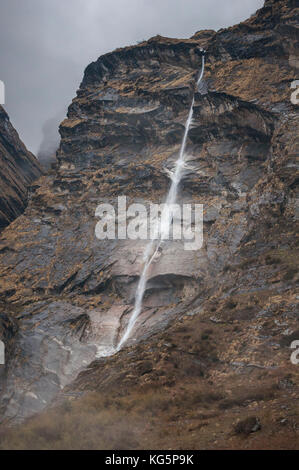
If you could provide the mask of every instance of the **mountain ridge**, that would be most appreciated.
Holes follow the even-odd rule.
[[[27,201],[27,190],[31,183],[41,175],[42,171],[40,166],[34,155],[27,150],[16,131],[11,124],[8,115],[2,106],[0,106],[0,185],[1,189],[0,200],[1,209],[0,210],[0,231],[24,211]]]
[[[190,40],[163,39],[159,36],[139,45],[112,52],[87,67],[81,86],[60,127],[61,140],[55,170],[37,181],[26,213],[2,233],[0,248],[1,308],[18,326],[18,332],[10,335],[10,357],[3,382],[2,406],[4,421],[21,420],[40,412],[51,402],[55,407],[49,414],[40,414],[0,445],[18,446],[17,441],[24,429],[37,433],[41,423],[55,431],[50,443],[41,437],[37,444],[30,442],[24,445],[111,448],[97,427],[102,419],[106,422],[113,445],[133,448],[295,448],[298,430],[296,405],[298,370],[290,360],[290,343],[299,336],[296,320],[298,275],[296,269],[298,210],[296,203],[297,107],[290,101],[292,81],[296,79],[294,19],[298,13],[295,2],[270,1],[245,23],[217,32],[196,33]],[[138,241],[99,241],[95,239],[95,209],[100,202],[115,203],[117,196],[127,194],[129,201],[162,202],[169,187],[169,175],[179,148],[199,68],[201,48],[205,48],[207,60],[204,84],[195,95],[194,119],[187,146],[189,170],[184,174],[179,201],[204,203],[204,246],[191,256],[178,245],[166,244],[160,258],[151,271],[143,311],[127,346],[113,357],[96,359],[95,344],[108,346],[117,340],[127,322],[141,268],[145,244]],[[255,418],[261,425],[248,430],[248,418]],[[134,435],[123,436],[129,425]],[[116,426],[120,412],[123,425]],[[64,431],[66,438],[58,431],[58,424]],[[79,423],[74,434],[73,421]]]

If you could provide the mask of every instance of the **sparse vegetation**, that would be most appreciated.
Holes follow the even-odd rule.
[[[276,265],[281,263],[281,262],[280,258],[276,257],[272,255],[268,255],[265,257],[265,261],[267,265]]]
[[[229,409],[235,407],[242,407],[247,406],[250,402],[254,402],[254,401],[258,402],[272,400],[275,396],[275,391],[276,385],[268,387],[257,387],[249,391],[246,389],[235,390],[233,396],[225,399],[219,403],[219,408],[223,410]]]
[[[297,273],[298,273],[298,269],[296,268],[294,268],[290,267],[292,268],[288,268],[287,272],[284,274],[283,279],[286,281],[293,280]]]
[[[138,435],[145,423],[141,415],[135,414],[129,417],[122,401],[109,402],[99,394],[89,394],[81,400],[72,402],[66,402],[56,409],[51,410],[29,420],[21,426],[14,429],[3,429],[0,435],[0,449],[28,449],[32,450],[41,449],[80,449],[89,449],[93,450],[100,449],[122,449],[138,447]]]

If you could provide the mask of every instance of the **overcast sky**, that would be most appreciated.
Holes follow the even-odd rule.
[[[28,148],[36,154],[43,136],[42,129],[49,119],[57,118],[57,126],[76,91],[82,79],[85,67],[101,55],[118,47],[130,45],[158,34],[165,36],[186,38],[201,29],[217,29],[235,24],[247,18],[263,5],[263,0],[0,0],[0,79],[6,84],[6,109],[14,125]]]

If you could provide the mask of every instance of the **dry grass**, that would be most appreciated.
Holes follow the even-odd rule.
[[[25,423],[13,429],[2,429],[0,436],[0,449],[29,450],[35,450],[39,449],[46,450],[56,449],[61,450],[65,449],[72,450],[77,449],[81,450],[88,449],[92,450],[101,449],[122,449],[138,447],[138,435],[145,424],[141,416],[128,416],[125,410],[118,409],[116,403],[112,406],[100,396],[96,394],[91,394],[80,401],[66,402],[58,408],[51,410],[29,420]]]
[[[14,428],[2,428],[0,432],[0,449],[19,450],[56,449],[60,450],[89,449],[93,450],[98,449],[111,450],[144,448],[148,427],[152,426],[150,431],[153,439],[158,439],[161,431],[159,424],[157,427],[157,420],[161,419],[164,426],[175,417],[192,413],[195,409],[206,408],[223,398],[222,394],[208,387],[199,388],[190,386],[187,392],[183,390],[171,396],[169,389],[165,388],[160,390],[155,388],[145,389],[141,392],[122,396],[105,396],[98,393],[92,392],[77,400],[66,401],[58,407],[47,411]],[[164,428],[163,435],[169,433]]]
[[[245,406],[252,402],[259,402],[268,401],[274,399],[275,395],[275,391],[277,388],[276,384],[271,385],[266,387],[262,386],[258,386],[249,390],[245,388],[235,390],[232,397],[225,399],[219,403],[219,408],[223,410],[229,409],[235,407]]]
[[[225,64],[221,63],[220,66],[217,62],[207,73],[207,77],[211,74],[216,88],[229,94],[240,97],[242,99],[248,101],[256,99],[263,103],[270,99],[272,103],[279,102],[283,100],[288,100],[289,96],[289,82],[295,79],[293,69],[277,64],[271,64],[260,58],[252,58],[250,59],[229,61]],[[272,77],[270,81],[269,77]]]
[[[161,448],[159,449],[250,448],[288,448],[296,448],[296,433],[293,426],[294,414],[288,418],[287,425],[282,426],[280,422],[286,414],[278,404],[277,399],[280,394],[292,393],[292,389],[280,391],[273,381],[266,386],[242,387],[235,387],[229,392],[220,387],[210,385],[203,379],[197,379],[193,382],[183,381],[173,387],[136,386],[131,392],[120,394],[117,390],[109,395],[91,392],[78,399],[67,400],[57,407],[43,413],[14,428],[0,430],[0,449],[26,450],[47,449],[69,450],[97,449],[112,450]],[[256,432],[252,432],[251,420],[252,416],[258,416],[261,423]],[[287,434],[289,439],[283,439]]]

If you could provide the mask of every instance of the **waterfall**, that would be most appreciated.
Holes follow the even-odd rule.
[[[179,156],[176,162],[171,185],[166,199],[164,209],[161,215],[161,229],[157,228],[159,235],[158,240],[154,239],[150,241],[146,248],[143,258],[144,265],[138,284],[136,292],[134,308],[124,333],[119,342],[115,351],[119,351],[123,345],[129,338],[138,317],[142,309],[142,305],[147,283],[149,269],[156,256],[163,241],[169,232],[172,221],[171,212],[167,208],[176,202],[178,189],[183,173],[185,161],[185,151],[188,135],[192,121],[194,104],[195,99],[193,94],[192,102],[190,108],[187,120],[185,125],[185,129],[180,151]],[[205,60],[204,52],[202,58],[202,66],[201,73],[196,84],[198,89],[199,86],[204,74]]]

